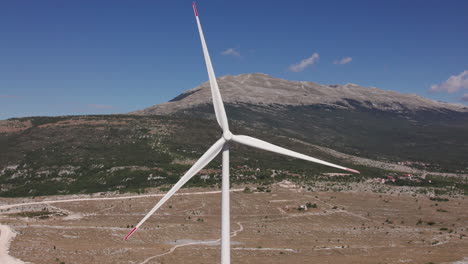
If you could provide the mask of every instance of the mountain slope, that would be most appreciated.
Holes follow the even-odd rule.
[[[220,88],[224,102],[230,104],[273,105],[299,106],[306,105],[324,105],[337,108],[354,108],[353,102],[357,102],[363,107],[370,109],[401,112],[423,110],[447,110],[459,112],[468,112],[468,107],[460,105],[439,102],[428,99],[415,94],[403,94],[398,92],[382,90],[374,87],[363,87],[355,84],[337,85],[323,85],[311,82],[291,81],[279,79],[265,74],[244,74],[236,76],[225,76],[218,79]],[[162,114],[168,114],[202,105],[211,103],[210,83],[206,82],[185,92],[168,102],[146,108],[132,113],[141,115]]]
[[[26,196],[97,192],[102,191],[137,191],[147,187],[157,187],[175,183],[183,174],[219,137],[219,131],[212,121],[204,119],[154,116],[105,115],[95,116],[34,117],[0,121],[0,196]],[[313,176],[323,172],[336,172],[336,169],[233,144],[231,149],[232,183],[245,183],[249,182],[266,183],[283,179],[290,173]],[[232,128],[241,133],[251,135],[297,151],[346,166],[351,166],[345,159],[337,158],[318,148],[269,133],[245,128],[232,121]],[[189,182],[188,186],[212,186],[218,184],[220,179],[220,159],[215,159],[206,169]],[[352,166],[367,175],[382,175],[383,170],[361,166]],[[276,170],[276,178],[271,177],[272,170]]]
[[[468,170],[468,162],[466,158],[468,151],[468,108],[465,106],[434,101],[414,94],[406,94],[350,84],[342,85],[322,85],[310,82],[299,82],[283,80],[263,74],[244,74],[236,76],[226,76],[219,78],[219,84],[229,118],[261,130],[268,130],[277,134],[295,138],[351,154],[368,158],[396,162],[407,161],[429,163],[431,169],[454,172]],[[153,106],[133,113],[140,115],[166,114],[214,119],[208,82],[195,88],[186,91],[169,102]]]
[[[383,177],[389,173],[412,173],[438,175],[448,172],[457,173],[443,176],[454,176],[449,179],[431,178],[432,182],[450,190],[454,186],[468,194],[468,185],[463,180],[468,170],[468,114],[463,106],[441,103],[420,97],[353,85],[337,86],[325,86],[312,83],[291,82],[259,74],[222,77],[220,83],[233,133],[250,135],[293,150],[335,163],[360,170],[362,174],[330,179],[322,173],[337,171],[327,167],[232,144],[232,182],[264,184],[287,179],[300,183],[304,181],[359,181],[371,177]],[[208,87],[204,84],[180,95],[170,102],[139,111],[135,114],[119,115],[40,117],[19,118],[0,121],[0,196],[26,196],[97,192],[102,191],[140,191],[147,187],[160,187],[174,184],[180,177],[211,144],[217,140],[221,132],[215,121]],[[219,184],[219,160],[215,159],[206,169],[189,182],[188,186],[214,186]],[[404,166],[396,164],[403,161]]]

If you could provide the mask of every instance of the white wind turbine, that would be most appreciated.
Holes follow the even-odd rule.
[[[352,172],[359,173],[358,171],[317,159],[300,153],[277,146],[259,139],[243,135],[233,135],[229,129],[226,113],[208,51],[195,3],[193,1],[193,7],[200,36],[210,83],[214,108],[217,121],[221,128],[223,133],[221,138],[212,145],[202,156],[168,192],[145,216],[130,232],[125,238],[126,241],[141,225],[188,181],[210,162],[222,151],[222,207],[221,242],[221,264],[230,264],[230,208],[229,175],[229,146],[230,142],[234,142],[284,155],[309,161]]]

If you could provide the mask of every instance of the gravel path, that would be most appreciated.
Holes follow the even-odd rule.
[[[0,263],[3,264],[24,264],[24,262],[17,259],[9,255],[9,248],[11,240],[17,235],[11,230],[10,226],[0,224]]]

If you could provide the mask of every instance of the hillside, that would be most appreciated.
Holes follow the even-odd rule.
[[[412,173],[432,180],[432,186],[468,192],[466,181],[468,142],[468,114],[463,106],[437,102],[420,97],[353,85],[327,86],[311,83],[286,81],[260,74],[220,77],[220,85],[233,132],[253,136],[322,159],[360,170],[362,174],[358,176],[334,177],[333,181],[362,181],[369,178],[384,177],[390,174]],[[166,187],[176,182],[190,166],[221,134],[214,118],[208,88],[203,84],[182,94],[170,102],[125,115],[75,116],[18,118],[0,121],[0,196],[28,196],[116,191],[143,191],[148,187]],[[286,179],[298,182],[331,180],[324,173],[337,171],[330,168],[235,145],[232,154],[232,184],[243,183],[268,184]],[[219,159],[215,159],[210,165],[191,181],[188,186],[217,186],[219,182]],[[412,182],[397,182],[401,185],[416,183]],[[426,187],[428,181],[417,183]]]
[[[468,108],[465,106],[434,101],[414,94],[405,94],[352,84],[340,85],[322,85],[310,82],[287,81],[264,74],[245,74],[236,76],[225,76],[218,79],[220,88],[229,118],[243,123],[247,126],[263,130],[268,130],[277,134],[295,138],[355,155],[380,160],[389,160],[393,162],[418,162],[429,163],[432,170],[456,172],[464,172],[468,167],[466,156],[468,152]],[[132,113],[139,115],[168,114],[181,116],[214,118],[208,82],[199,86],[183,93],[169,102],[157,105]]]
[[[40,117],[13,119],[0,122],[0,169],[0,196],[27,196],[97,192],[104,191],[132,191],[139,192],[148,187],[159,187],[175,183],[183,174],[207,149],[219,136],[219,130],[213,125],[211,120],[177,117],[153,116],[108,115],[106,116],[84,116]],[[240,146],[232,145],[232,183],[242,182],[268,183],[281,180],[290,175],[317,175],[322,172],[332,172],[337,170],[323,166],[287,158]],[[311,146],[269,133],[243,128],[235,122],[231,124],[234,131],[254,136],[321,158],[351,166],[349,162],[327,153],[319,148]],[[219,171],[220,160],[216,159],[212,163],[188,184],[188,186],[216,186],[219,182]],[[383,170],[355,165],[367,175],[381,175]],[[271,178],[272,170],[278,170],[276,178]]]

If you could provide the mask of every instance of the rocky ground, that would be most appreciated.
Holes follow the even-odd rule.
[[[288,181],[256,191],[254,186],[234,186],[231,198],[232,263],[451,263],[464,263],[468,254],[468,200],[464,197],[432,197],[419,194],[412,189],[388,186],[380,193],[376,193],[377,184],[359,184],[341,192],[323,191],[324,183],[319,186],[302,188]],[[30,199],[0,199],[0,221],[3,226],[8,226],[17,233],[11,242],[9,254],[25,262],[38,263],[217,263],[219,258],[220,216],[220,192],[210,189],[184,189],[185,195],[175,196],[128,241],[122,240],[126,234],[157,201],[162,194],[156,191],[143,195],[124,195],[108,194],[89,196],[61,196]],[[303,204],[308,210],[297,210]],[[243,191],[245,187],[253,191]]]

